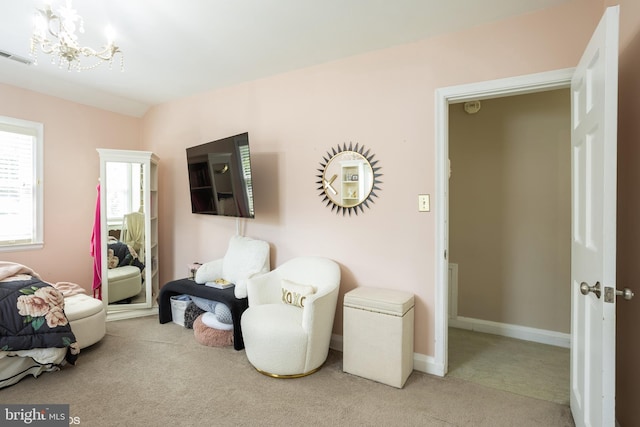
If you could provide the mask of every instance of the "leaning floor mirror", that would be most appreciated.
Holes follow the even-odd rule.
[[[108,316],[112,318],[123,318],[143,315],[143,311],[157,308],[155,301],[159,289],[157,256],[158,252],[157,231],[157,156],[150,152],[142,151],[98,149],[100,160],[100,220],[101,252],[101,292],[103,301],[106,305]]]

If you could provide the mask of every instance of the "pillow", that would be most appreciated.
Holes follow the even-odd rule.
[[[200,318],[207,327],[219,330],[232,330],[234,325],[222,323],[218,320],[213,313],[207,312],[202,314]]]
[[[222,330],[209,327],[203,322],[204,314],[195,320],[193,325],[195,340],[203,345],[219,347],[217,346],[227,346],[233,344],[233,330]]]
[[[184,327],[188,329],[193,329],[193,324],[197,317],[206,312],[200,308],[192,301],[191,301],[185,310],[184,315]]]
[[[196,306],[201,309],[207,312],[214,312],[216,307],[219,303],[217,301],[209,300],[204,298],[193,296],[191,296],[191,299]]]
[[[223,303],[218,303],[215,307],[214,313],[218,321],[219,321],[225,324],[233,324],[233,321],[230,309]]]
[[[303,308],[307,296],[314,294],[316,292],[316,288],[310,285],[304,285],[293,282],[283,278],[282,283],[282,302],[286,304],[292,305]]]

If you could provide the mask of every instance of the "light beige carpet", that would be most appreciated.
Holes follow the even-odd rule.
[[[70,405],[70,415],[77,418],[83,427],[122,426],[374,426],[398,426],[549,427],[574,425],[568,406],[493,389],[452,377],[441,378],[418,372],[412,373],[402,390],[342,372],[342,353],[332,350],[326,363],[320,371],[307,377],[293,380],[273,379],[260,374],[249,364],[244,351],[236,351],[231,347],[214,348],[197,344],[192,331],[172,323],[160,325],[156,316],[107,323],[107,336],[101,342],[81,352],[77,365],[58,372],[46,373],[35,379],[31,377],[0,391],[0,401],[4,403],[66,403]]]
[[[570,349],[454,328],[449,328],[449,375],[486,386],[526,396],[567,405],[569,404]]]

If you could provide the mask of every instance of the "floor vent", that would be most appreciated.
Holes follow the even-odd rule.
[[[34,61],[30,59],[19,56],[6,51],[0,50],[0,57],[1,57],[19,62],[24,64],[29,65],[33,64]]]

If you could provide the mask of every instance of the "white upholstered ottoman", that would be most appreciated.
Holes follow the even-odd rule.
[[[89,346],[101,340],[106,333],[106,312],[102,301],[94,298],[85,294],[76,294],[64,297],[65,305],[64,310],[71,326],[72,330],[81,349]]]

